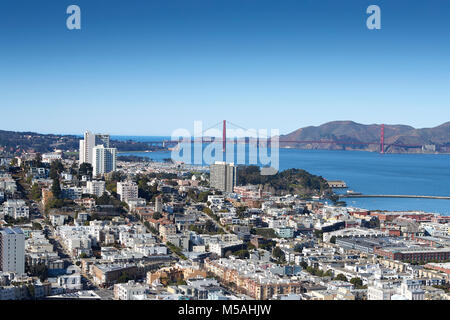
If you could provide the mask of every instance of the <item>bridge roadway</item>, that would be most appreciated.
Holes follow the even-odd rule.
[[[331,140],[291,140],[279,139],[277,142],[280,144],[284,143],[284,144],[288,143],[296,145],[307,144],[326,144],[349,145],[379,145],[379,142],[365,142],[353,141]],[[144,142],[150,145],[156,145],[171,146],[176,145],[183,142],[200,143],[222,142],[222,138],[206,137],[198,137],[196,138],[187,138],[175,140],[158,140],[146,141]],[[241,137],[234,139],[226,139],[227,144],[242,144],[271,143],[271,138],[265,139],[250,139],[247,137]],[[414,145],[392,144],[386,144],[386,146],[390,146],[406,148],[421,148],[421,145]]]
[[[339,195],[340,198],[407,198],[428,199],[437,199],[450,200],[450,196],[434,196],[414,195],[373,195],[353,194],[346,194],[342,195]]]

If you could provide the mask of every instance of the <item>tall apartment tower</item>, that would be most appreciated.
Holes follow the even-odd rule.
[[[93,171],[93,176],[102,175],[111,172],[116,171],[117,148],[107,148],[102,145],[98,145],[92,149],[93,157],[92,163]]]
[[[95,146],[103,145],[106,148],[110,148],[110,135],[108,134],[95,134]]]
[[[0,230],[0,271],[10,272],[14,272],[21,275],[25,273],[25,237],[23,231],[19,228],[5,228]]]
[[[163,209],[162,198],[161,196],[157,196],[155,199],[155,212],[162,213]]]
[[[87,130],[84,134],[84,139],[80,140],[79,157],[79,164],[86,163],[93,164],[93,156],[94,158],[93,149],[94,147],[102,145],[106,148],[110,148],[110,136],[106,134],[93,134]]]
[[[126,202],[130,199],[137,199],[138,197],[138,186],[135,182],[129,181],[125,181],[123,182],[118,182],[117,185],[117,194],[120,196],[120,200]]]
[[[227,164],[226,162],[216,161],[216,163],[210,166],[210,186],[221,191],[228,192],[233,192],[234,187],[237,182],[237,167],[232,163]]]

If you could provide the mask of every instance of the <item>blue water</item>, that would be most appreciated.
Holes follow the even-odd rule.
[[[344,180],[350,189],[367,194],[402,194],[417,195],[450,196],[450,155],[444,154],[437,155],[433,154],[381,154],[369,152],[351,151],[280,149],[280,170],[292,168],[300,168],[330,180]],[[346,199],[348,205],[373,210],[377,209],[386,210],[419,210],[450,215],[450,200],[420,199],[401,199],[385,198],[357,199]],[[155,161],[160,161],[171,156],[171,151],[166,152],[136,153],[127,153],[127,155],[145,156]],[[157,140],[153,137],[136,137],[132,140],[144,141]]]
[[[171,140],[171,137],[167,136],[126,136],[116,135],[112,135],[111,138],[113,140],[118,140],[123,141],[132,140],[138,142],[158,141]]]

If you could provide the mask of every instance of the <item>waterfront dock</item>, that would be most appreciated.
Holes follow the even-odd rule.
[[[341,198],[407,198],[428,199],[437,199],[450,200],[450,196],[434,196],[414,195],[374,195],[354,194],[343,194],[338,196]]]

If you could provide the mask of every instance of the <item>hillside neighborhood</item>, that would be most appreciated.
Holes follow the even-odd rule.
[[[218,162],[210,166],[196,166],[168,161],[119,161],[108,136],[86,132],[77,157],[65,150],[42,153],[2,154],[0,162],[0,300],[40,299],[135,300],[365,300],[448,300],[450,296],[450,217],[426,212],[373,211],[351,207],[333,198],[332,183],[302,171],[292,171],[261,180],[254,168],[236,166],[232,163]]]

